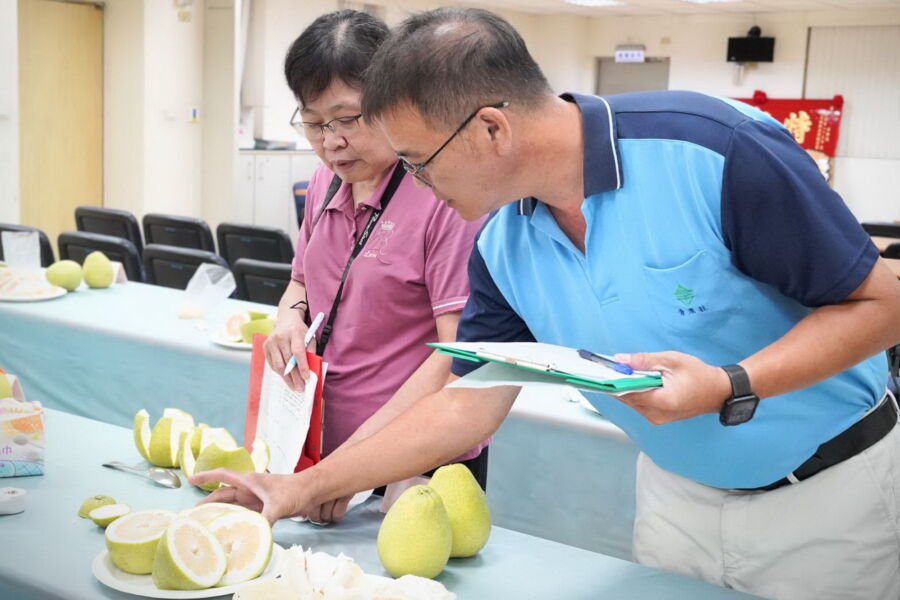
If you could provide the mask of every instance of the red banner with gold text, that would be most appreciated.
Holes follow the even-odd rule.
[[[791,132],[798,143],[807,150],[817,150],[831,157],[835,156],[844,99],[842,95],[837,95],[830,99],[769,99],[764,92],[756,90],[752,98],[737,98],[737,100],[747,103],[767,113],[780,122]]]

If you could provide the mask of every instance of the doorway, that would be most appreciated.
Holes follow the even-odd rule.
[[[609,57],[596,58],[595,94],[602,96],[631,92],[668,89],[669,77],[669,58],[648,58],[642,63],[615,62],[615,58]]]
[[[97,5],[49,0],[18,0],[18,7],[21,222],[44,230],[55,243],[60,231],[75,230],[74,209],[80,205],[102,206],[103,72],[103,12]]]

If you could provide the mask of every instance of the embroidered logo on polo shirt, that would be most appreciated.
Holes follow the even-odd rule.
[[[394,230],[395,223],[391,221],[384,221],[379,223],[378,227],[372,234],[371,238],[367,244],[362,256],[366,258],[375,258],[380,255],[383,256],[387,254],[387,247]]]
[[[679,284],[678,283],[674,293],[677,300],[686,306],[690,306],[692,303],[695,297],[694,291]]]

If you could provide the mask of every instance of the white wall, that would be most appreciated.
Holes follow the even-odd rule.
[[[20,223],[19,151],[18,116],[18,65],[17,0],[0,0],[0,222],[13,223]]]
[[[587,54],[591,56],[612,56],[616,45],[627,43],[645,44],[648,56],[670,57],[670,89],[685,89],[732,97],[749,97],[757,88],[776,98],[799,98],[803,96],[808,28],[819,26],[887,25],[900,23],[900,10],[830,11],[799,13],[759,13],[755,15],[660,17],[616,17],[591,19]],[[834,186],[859,220],[891,220],[900,218],[900,160],[870,159],[841,155],[840,150],[834,165]],[[740,85],[734,82],[734,65],[725,62],[727,36],[743,36],[754,23],[762,28],[763,34],[776,37],[774,63],[762,64],[746,72]],[[845,103],[853,104],[853,89],[844,90]],[[860,64],[859,69],[866,69],[868,65]]]
[[[205,118],[201,111],[199,123],[190,123],[191,107],[203,108],[203,42],[204,0],[194,0],[189,11],[191,15],[190,21],[184,22],[178,19],[179,10],[173,3],[148,0],[144,4],[144,200],[146,211],[169,213],[191,216],[201,216],[202,198],[202,123]]]
[[[239,55],[239,27],[241,12],[241,2],[232,0],[206,0],[203,55],[202,160],[202,200],[200,214],[209,224],[213,231],[219,222],[232,220],[235,212],[234,174],[237,168],[237,133],[239,83],[237,79]]]
[[[143,0],[106,0],[104,11],[104,45],[104,205],[142,215],[144,210],[144,4]]]

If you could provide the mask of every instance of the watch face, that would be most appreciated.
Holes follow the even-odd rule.
[[[759,401],[758,397],[752,395],[732,399],[727,402],[721,414],[721,421],[723,425],[735,425],[743,423],[750,420],[753,416]]]

